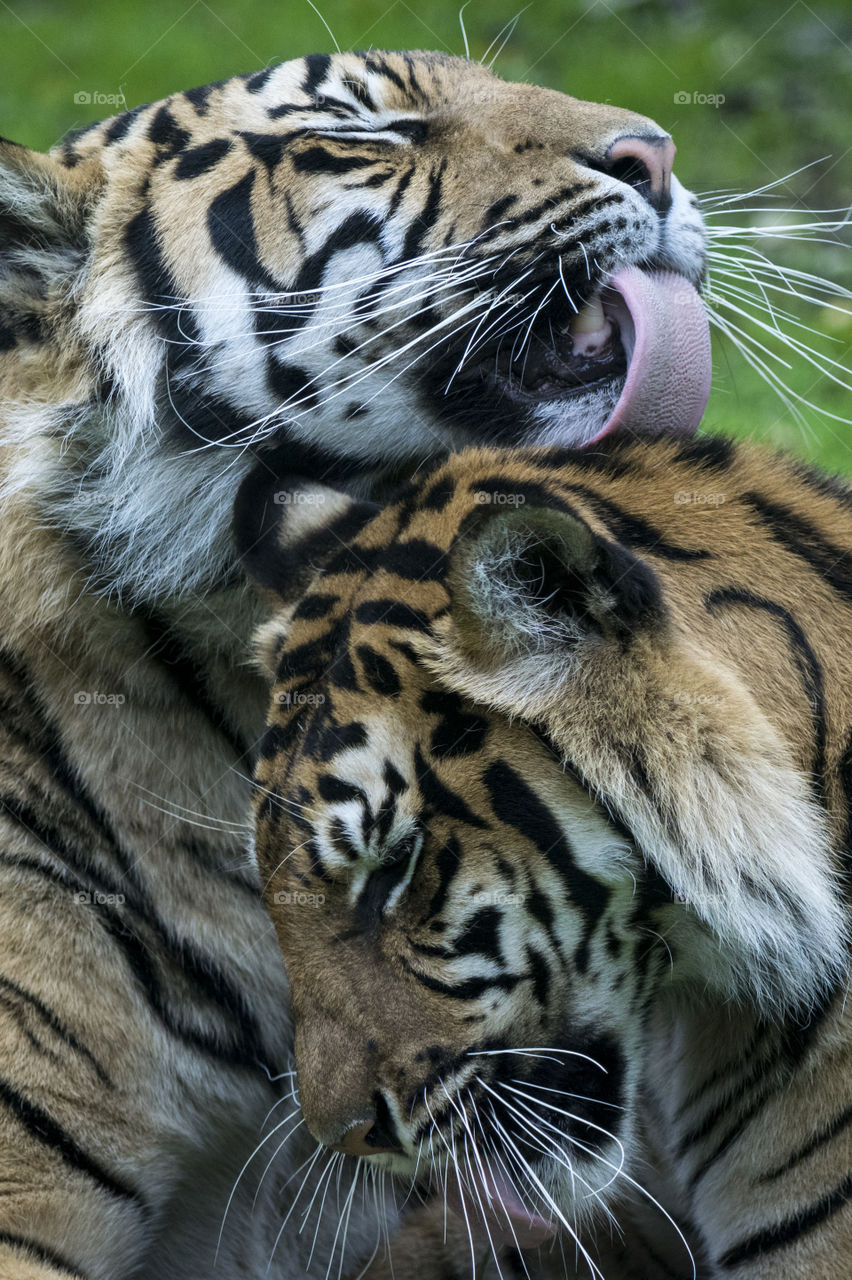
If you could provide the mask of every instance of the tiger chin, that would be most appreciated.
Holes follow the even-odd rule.
[[[238,496],[235,525],[245,564],[275,614],[257,640],[274,691],[255,781],[256,855],[291,986],[300,1100],[308,1126],[330,1159],[355,1156],[366,1169],[399,1175],[402,1199],[426,1201],[371,1275],[469,1276],[488,1258],[499,1273],[653,1280],[694,1274],[709,1280],[811,1280],[846,1275],[852,1231],[849,1089],[852,1031],[847,1010],[852,677],[849,653],[852,493],[787,458],[713,438],[690,442],[613,438],[590,450],[470,450],[431,467],[383,504],[353,500],[330,488],[256,473]],[[289,507],[272,499],[283,486],[294,496]]]

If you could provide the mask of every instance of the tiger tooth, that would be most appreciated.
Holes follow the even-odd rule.
[[[584,305],[573,319],[570,329],[574,354],[593,357],[601,353],[609,344],[612,333],[612,324],[605,314],[599,295],[595,295]]]
[[[570,328],[572,334],[596,333],[605,328],[607,322],[599,295],[594,295],[581,309],[573,319]]]

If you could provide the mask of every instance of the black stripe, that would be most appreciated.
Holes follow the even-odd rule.
[[[165,262],[162,250],[160,233],[152,210],[145,205],[131,220],[127,227],[124,243],[127,254],[138,281],[142,300],[155,305],[151,313],[162,334],[168,341],[170,368],[176,368],[187,359],[187,350],[198,343],[200,336],[194,316]]]
[[[491,991],[497,990],[507,992],[514,990],[517,985],[524,980],[526,975],[504,974],[480,978],[470,978],[455,984],[447,983],[434,978],[416,969],[403,959],[403,967],[419,982],[428,989],[458,1000],[474,1000]]]
[[[683,1118],[687,1110],[691,1109],[709,1092],[724,1081],[728,1087],[725,1097],[730,1097],[730,1077],[748,1066],[750,1073],[754,1071],[754,1059],[755,1053],[768,1032],[768,1024],[762,1022],[751,1036],[745,1048],[723,1065],[714,1069],[701,1083],[693,1088],[679,1106],[676,1113],[678,1119]],[[738,1091],[745,1086],[739,1085]]]
[[[280,285],[262,264],[257,246],[252,205],[252,194],[256,177],[255,169],[251,169],[238,182],[218,195],[210,204],[207,215],[208,233],[214,249],[228,266],[249,283],[273,293],[280,291]]]
[[[321,146],[312,146],[303,151],[297,151],[292,158],[293,170],[298,173],[341,175],[356,170],[375,165],[380,162],[379,157],[348,153],[343,154],[332,152]]]
[[[430,625],[429,617],[422,611],[401,601],[390,599],[378,599],[364,602],[357,607],[355,615],[357,621],[369,625],[382,625],[428,632]]]
[[[319,86],[326,78],[331,67],[331,56],[327,54],[311,54],[304,58],[306,74],[301,87],[304,94],[310,98],[314,97]]]
[[[215,730],[224,738],[233,754],[242,761],[250,752],[251,744],[240,736],[230,722],[225,712],[211,697],[205,683],[203,668],[195,663],[183,646],[167,620],[155,611],[141,609],[133,610],[144,630],[145,656],[163,666],[186,702],[206,719]]]
[[[419,746],[415,749],[414,762],[416,775],[426,811],[430,817],[436,815],[447,817],[477,829],[487,829],[488,823],[473,812],[462,797],[454,792],[441,782],[431,767],[425,760]]]
[[[794,1243],[848,1205],[852,1196],[852,1174],[815,1204],[801,1210],[778,1224],[754,1235],[729,1249],[719,1260],[719,1264],[728,1269]]]
[[[738,1117],[733,1125],[729,1128],[711,1151],[694,1170],[687,1185],[691,1192],[715,1163],[726,1153],[743,1134],[748,1124],[762,1109],[774,1090],[771,1088],[762,1090],[751,1104]]]
[[[54,1250],[20,1235],[0,1230],[0,1246],[5,1246],[27,1252],[41,1264],[71,1276],[75,1280],[86,1280],[84,1273]]]
[[[239,987],[235,986],[212,957],[198,953],[187,939],[175,936],[146,900],[135,904],[130,887],[90,871],[60,833],[17,797],[0,797],[0,810],[28,831],[70,870],[67,875],[46,867],[38,867],[39,872],[67,892],[122,894],[126,900],[126,910],[135,915],[153,931],[165,956],[175,968],[231,1022],[231,1043],[227,1044],[213,1031],[197,1030],[180,1023],[169,1008],[160,979],[155,971],[151,950],[126,919],[123,911],[106,903],[98,903],[95,917],[117,946],[154,1012],[169,1032],[200,1052],[234,1066],[255,1069],[266,1053],[260,1027]],[[24,866],[23,860],[15,857],[14,862]]]
[[[138,116],[149,104],[144,104],[129,110],[115,117],[104,133],[104,145],[110,145],[123,139],[129,131]]]
[[[249,73],[245,81],[246,88],[249,93],[255,94],[260,92],[266,85],[270,77],[280,64],[273,64],[257,72]]]
[[[536,847],[561,878],[570,898],[583,917],[587,934],[603,917],[610,899],[610,890],[582,869],[578,864],[567,838],[548,807],[517,772],[502,760],[488,766],[483,778],[490,794],[492,807],[498,819],[516,830]]]
[[[715,589],[705,597],[705,606],[711,614],[719,607],[738,605],[763,611],[778,620],[786,631],[793,658],[801,679],[804,695],[810,707],[814,737],[814,757],[812,769],[820,798],[824,791],[826,764],[826,734],[824,684],[822,668],[801,626],[788,610],[776,602],[754,594],[745,588],[728,587]]]
[[[145,1206],[138,1192],[106,1169],[92,1157],[42,1108],[16,1090],[13,1085],[0,1077],[0,1103],[9,1110],[36,1141],[56,1152],[69,1167],[87,1176],[116,1198],[133,1200],[144,1210]]]
[[[495,226],[488,229],[485,234],[477,237],[477,245],[503,234],[510,234],[523,226],[532,224],[547,215],[550,221],[554,221],[556,203],[569,200],[594,186],[594,182],[579,182],[572,185],[563,187],[538,204],[527,209],[524,213],[513,215],[510,226]]]
[[[160,163],[177,155],[186,148],[190,140],[190,133],[178,124],[167,104],[163,104],[156,112],[148,127],[148,137],[157,146],[160,153],[154,163]]]
[[[109,1077],[90,1050],[79,1040],[65,1023],[61,1021],[57,1014],[38,997],[6,975],[0,975],[0,1002],[6,1003],[10,1009],[16,1008],[19,1001],[30,1006],[55,1035],[88,1062],[103,1085],[109,1088],[114,1087]],[[12,999],[4,1000],[3,989],[12,995]],[[28,1037],[36,1043],[34,1037]]]
[[[707,548],[688,548],[668,541],[657,527],[634,513],[626,511],[616,503],[584,485],[565,482],[561,482],[561,486],[581,496],[601,519],[610,527],[617,539],[634,548],[638,547],[654,555],[671,561],[684,563],[704,561],[715,557]]]
[[[753,491],[742,495],[742,501],[752,507],[770,531],[775,540],[791,553],[801,559],[838,593],[852,604],[852,551],[829,542],[814,523],[785,505],[774,502]]]
[[[230,150],[232,143],[230,139],[219,138],[189,149],[184,152],[174,169],[173,176],[176,180],[188,180],[203,175],[218,164],[221,160]]]
[[[407,88],[401,77],[388,64],[385,60],[375,56],[369,55],[364,58],[365,67],[370,71],[379,74],[393,83],[402,93],[407,94]]]
[[[758,1181],[764,1183],[773,1181],[781,1177],[802,1162],[816,1151],[830,1142],[852,1123],[852,1105],[821,1129],[806,1143],[795,1151],[784,1163],[772,1170],[761,1175]]]
[[[413,163],[403,174],[399,181],[389,204],[386,217],[389,221],[395,214],[404,195],[407,190],[416,171],[416,167]]]
[[[438,167],[433,169],[429,174],[427,200],[421,213],[413,217],[407,232],[399,257],[399,261],[407,261],[417,256],[421,251],[424,238],[433,227],[440,216],[444,173],[448,162],[444,159]]]

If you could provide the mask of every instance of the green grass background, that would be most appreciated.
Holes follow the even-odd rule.
[[[701,192],[724,188],[749,190],[811,165],[780,188],[779,205],[799,207],[804,221],[816,210],[852,204],[852,6],[845,0],[814,5],[796,0],[616,0],[533,0],[520,15],[495,67],[505,78],[534,80],[580,97],[613,102],[650,115],[674,135],[679,149],[678,172],[683,182]],[[0,0],[0,133],[33,147],[48,148],[67,131],[115,109],[74,101],[78,94],[122,94],[129,107],[187,87],[332,46],[331,36],[306,0]],[[820,406],[801,427],[728,342],[716,340],[714,388],[704,427],[774,441],[836,470],[852,473],[852,428],[826,415],[852,418],[852,396],[795,356],[783,376],[795,390]],[[342,48],[405,47],[464,52],[457,0],[318,0],[323,15]],[[852,285],[852,252],[841,246],[802,247],[767,238],[759,247],[774,259]],[[472,56],[480,58],[517,13],[520,0],[471,0],[463,12]],[[852,363],[852,309],[840,316],[824,307],[795,304],[798,317],[821,332],[821,348],[846,370]],[[677,102],[677,93],[725,95],[720,105]],[[852,231],[839,238],[852,246]]]

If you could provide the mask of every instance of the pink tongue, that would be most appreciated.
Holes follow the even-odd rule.
[[[462,1196],[458,1191],[448,1194],[448,1204],[459,1215],[466,1218],[472,1228],[484,1226],[494,1241],[516,1246],[522,1249],[536,1248],[555,1236],[557,1230],[554,1223],[524,1206],[513,1189],[502,1178],[489,1176],[485,1185],[478,1185],[479,1196],[466,1187]]]
[[[616,431],[637,430],[657,435],[694,435],[708,401],[711,379],[711,356],[709,327],[705,309],[697,292],[685,278],[672,272],[645,272],[632,266],[614,274],[602,296],[606,312],[617,319],[629,362],[625,384],[615,410],[595,440]]]

